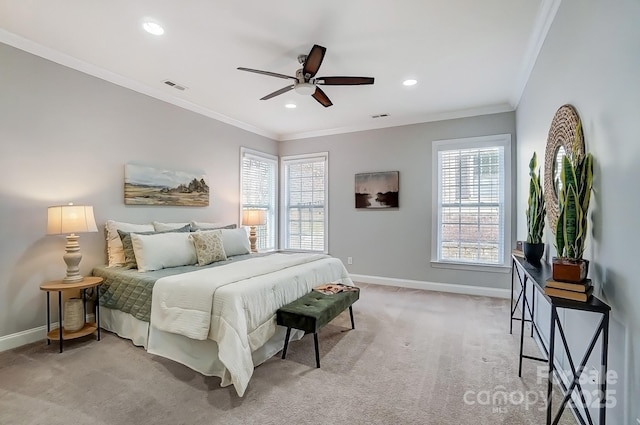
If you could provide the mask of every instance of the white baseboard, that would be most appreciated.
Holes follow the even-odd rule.
[[[12,349],[24,345],[42,340],[46,338],[46,326],[41,326],[36,328],[35,328],[12,334],[6,336],[0,337],[0,352]],[[51,327],[57,327],[57,323]]]
[[[509,299],[511,294],[510,289],[505,289],[454,284],[432,282],[404,279],[382,277],[354,274],[350,274],[351,279],[355,282],[360,282],[370,284],[374,284],[415,289],[421,289],[442,292],[490,297],[497,298]]]
[[[47,332],[46,325],[41,326],[12,334],[0,337],[0,352],[8,350],[32,343],[45,340]],[[58,322],[53,322],[50,329],[54,329],[58,327]],[[86,318],[90,321],[95,320],[93,314],[91,314]]]

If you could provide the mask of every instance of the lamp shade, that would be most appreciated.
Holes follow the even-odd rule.
[[[68,205],[61,205],[48,207],[48,215],[47,234],[51,235],[92,232],[98,232],[95,220],[92,206],[79,206],[70,204]]]
[[[249,209],[247,210],[243,210],[242,225],[247,226],[254,226],[261,225],[265,223],[265,211],[257,209]]]

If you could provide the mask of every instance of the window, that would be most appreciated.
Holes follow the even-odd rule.
[[[277,222],[276,215],[277,167],[277,157],[245,148],[241,148],[241,211],[247,209],[265,209],[265,225],[256,227],[256,246],[259,251],[266,251],[276,249]]]
[[[328,172],[328,153],[317,153],[319,154],[302,155],[282,157],[283,189],[283,222],[282,245],[284,249],[327,252],[328,192],[327,176]]]
[[[432,260],[436,263],[447,263],[507,267],[509,251],[504,248],[510,244],[510,209],[510,190],[511,171],[510,150],[511,138],[509,134],[492,136],[433,142],[434,220],[433,225]]]

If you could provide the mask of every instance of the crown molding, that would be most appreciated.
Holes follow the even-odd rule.
[[[307,132],[285,134],[279,135],[278,141],[286,141],[333,135],[379,129],[431,122],[462,118],[515,111],[514,107],[506,103],[493,105],[475,108],[428,114],[394,118],[393,116],[377,119],[381,121],[369,123]]]
[[[542,0],[529,40],[528,45],[510,102],[516,108],[518,106],[541,50],[549,30],[555,18],[558,9],[562,0]]]
[[[65,54],[2,29],[0,29],[0,42],[67,67],[101,79],[137,92],[214,119],[244,130],[275,140],[277,140],[277,134],[254,126],[203,107],[191,102],[172,95],[162,90],[144,84]]]

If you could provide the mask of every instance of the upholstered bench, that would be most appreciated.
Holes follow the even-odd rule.
[[[285,359],[291,330],[293,328],[301,330],[307,333],[313,333],[314,337],[316,364],[317,368],[320,368],[320,364],[317,332],[325,325],[331,321],[349,307],[352,329],[355,329],[352,304],[359,299],[359,287],[354,290],[345,291],[329,295],[315,291],[310,292],[297,300],[282,307],[276,312],[276,320],[278,325],[287,327],[286,337],[283,350],[282,359]]]

